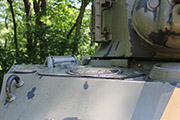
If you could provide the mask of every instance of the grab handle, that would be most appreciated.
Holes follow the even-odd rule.
[[[5,87],[7,99],[8,102],[11,102],[15,100],[16,96],[11,93],[11,85],[14,80],[16,81],[16,87],[18,88],[23,86],[24,85],[24,81],[23,83],[22,79],[20,79],[20,77],[16,75],[11,75],[8,79],[6,83],[6,87]]]

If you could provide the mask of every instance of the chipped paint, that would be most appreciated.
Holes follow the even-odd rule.
[[[27,93],[27,96],[28,100],[31,99],[33,99],[35,96],[34,92],[36,91],[36,87],[33,87],[35,88],[31,88],[33,89]]]
[[[144,9],[145,14],[147,12],[146,5],[146,4],[148,0],[139,0],[137,4],[136,11],[138,11],[140,9]]]
[[[180,83],[170,83],[171,85],[175,87],[180,88]]]
[[[107,57],[109,54],[112,48],[112,44],[113,45],[112,43],[108,50],[106,54],[104,54],[104,57]]]
[[[5,107],[9,102],[6,100],[4,104]]]
[[[68,117],[63,119],[64,120],[81,120],[76,117]]]
[[[86,81],[83,86],[84,90],[87,90],[89,87],[88,82]]]
[[[164,32],[160,30],[160,31],[157,32],[159,33],[153,32],[150,34],[149,35],[150,40],[151,39],[154,44],[161,45],[167,47],[166,44],[166,43],[168,39],[167,38],[169,37],[166,37],[170,34],[170,30],[169,32],[168,30]]]
[[[130,41],[129,45],[131,42],[131,46],[130,49],[131,47],[131,52],[128,53],[131,53],[132,56],[139,57],[143,57],[141,56],[146,57],[151,57],[155,56],[155,52],[153,51],[151,50],[153,49],[147,49],[149,48],[143,41],[142,43],[143,39],[140,38],[133,28],[132,23],[132,19],[129,19],[128,21],[129,35],[130,39],[129,37],[130,40],[129,43]],[[134,47],[135,46],[137,47]]]
[[[119,42],[118,42],[115,48],[115,52],[117,50],[119,46]]]

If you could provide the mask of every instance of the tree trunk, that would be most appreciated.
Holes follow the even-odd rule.
[[[43,34],[39,37],[40,49],[40,56],[42,63],[44,60],[48,55],[47,54],[47,48],[48,48],[47,44],[48,46],[47,41],[45,37],[45,30],[43,30]],[[40,20],[42,16],[45,15],[47,3],[46,0],[41,0],[41,7],[40,5],[41,10],[40,15]],[[40,22],[40,26],[44,28],[43,26],[46,26],[44,23]]]
[[[33,0],[33,3],[36,16],[36,23],[37,25],[41,25],[42,23],[40,20],[42,16],[43,15],[44,15],[47,5],[47,1],[45,0],[40,0],[36,1],[38,0]]]
[[[85,10],[86,6],[90,3],[85,0],[82,0],[82,3],[80,11],[78,18],[76,22],[76,32],[75,37],[79,37],[78,36],[80,33],[81,26],[84,15]]]
[[[33,2],[34,6],[34,8],[36,16],[36,24],[35,37],[35,41],[34,43],[37,47],[37,43],[39,40],[40,46],[39,44],[40,54],[41,61],[43,61],[47,55],[45,49],[46,51],[47,45],[46,47],[46,42],[47,42],[44,36],[44,32],[43,33],[42,31],[44,31],[44,29],[45,24],[40,21],[42,16],[45,15],[47,5],[47,1],[45,0],[37,0],[39,1],[34,0]],[[40,31],[39,31],[41,28],[41,33]]]
[[[17,58],[19,56],[18,53],[18,46],[17,33],[17,27],[16,23],[15,16],[12,3],[12,0],[7,0],[10,6],[10,8],[12,16],[14,28],[14,41],[16,53]]]
[[[37,26],[39,25],[40,21],[39,15],[40,9],[40,0],[38,2],[35,0],[33,0],[34,12],[35,10],[36,18],[36,25]],[[37,47],[37,43],[38,35],[37,27],[36,27],[35,30],[35,34],[34,43],[34,47],[38,48]]]
[[[90,1],[84,0],[82,0],[82,2],[79,15],[78,16],[75,23],[69,32],[67,36],[68,40],[69,39],[72,33],[76,26],[76,32],[75,36],[77,37],[80,33],[81,26],[84,15],[85,9],[87,5],[88,5]]]
[[[5,26],[8,31],[8,23],[7,22],[8,18],[8,14],[5,18]],[[5,50],[7,48],[7,44],[8,40],[9,39],[5,38],[5,42],[4,46]]]
[[[75,37],[73,45],[73,49],[72,54],[75,54],[78,50],[78,36],[80,35],[80,31],[82,23],[82,21],[83,19],[86,6],[88,5],[90,1],[86,0],[82,0],[82,2],[79,14],[77,20],[76,18],[76,22],[71,29],[68,34],[67,37],[69,39],[72,33],[76,26],[76,28]]]
[[[23,0],[25,9],[26,17],[26,26],[27,30],[26,31],[27,45],[27,53],[29,57],[29,60],[32,61],[33,61],[34,58],[35,60],[36,55],[36,51],[34,51],[34,49],[32,37],[32,31],[31,26],[32,28],[31,14],[32,14],[31,11],[32,11],[31,8],[31,2],[30,4],[29,0]]]

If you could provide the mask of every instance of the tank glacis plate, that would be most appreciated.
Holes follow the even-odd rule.
[[[113,68],[97,68],[78,66],[67,68],[49,68],[49,69],[42,65],[35,65],[33,66],[15,66],[5,75],[0,100],[0,119],[3,120],[74,120],[131,120],[129,119],[138,120],[152,120],[167,119],[169,120],[178,119],[180,100],[179,98],[180,94],[179,83],[157,82],[150,82],[144,80],[147,73],[143,69]],[[11,91],[16,97],[16,99],[10,103],[6,101],[5,83],[12,74],[18,75],[24,82],[24,86],[19,88],[15,88],[14,81],[12,84]]]

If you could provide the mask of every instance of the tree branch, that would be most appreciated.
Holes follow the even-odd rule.
[[[18,58],[18,46],[17,33],[17,27],[16,23],[15,16],[12,3],[12,0],[7,0],[10,6],[10,8],[12,16],[14,28],[14,41],[15,45],[16,55]]]
[[[80,33],[81,26],[84,15],[85,9],[87,5],[88,5],[90,1],[84,0],[82,0],[82,2],[79,14],[74,25],[73,26],[70,30],[67,36],[68,40],[69,39],[72,33],[76,26],[76,32],[75,37],[77,37]]]

